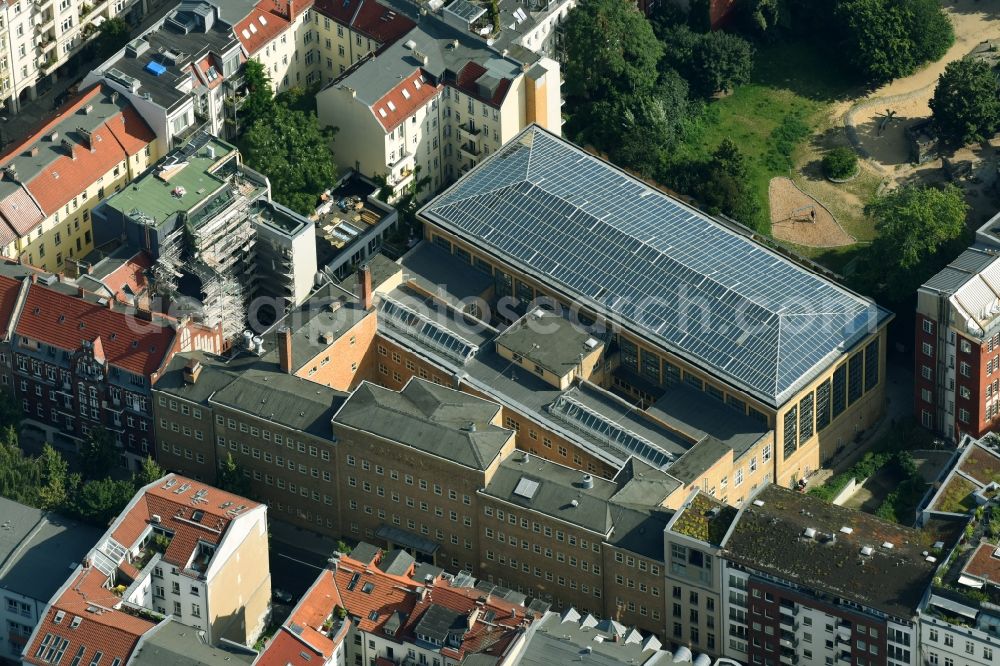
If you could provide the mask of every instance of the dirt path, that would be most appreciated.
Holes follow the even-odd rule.
[[[769,199],[772,228],[772,235],[777,239],[805,246],[823,248],[846,246],[855,243],[856,239],[847,233],[839,224],[828,209],[816,199],[800,190],[793,181],[785,177],[774,177],[769,184]]]
[[[885,174],[908,171],[909,149],[905,134],[906,128],[930,116],[929,103],[939,76],[950,62],[962,58],[983,41],[1000,38],[1000,0],[979,0],[974,3],[967,0],[952,0],[943,3],[952,21],[955,31],[955,42],[942,59],[929,65],[912,75],[885,85],[864,98],[835,105],[832,113],[841,115],[849,140],[863,157],[870,158],[876,167]],[[890,109],[896,115],[883,129],[880,123]]]

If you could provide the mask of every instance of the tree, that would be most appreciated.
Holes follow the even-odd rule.
[[[244,65],[244,79],[246,87],[246,96],[242,101],[239,112],[244,127],[250,127],[258,120],[269,116],[273,110],[274,104],[272,84],[269,72],[261,62],[255,59],[249,59]]]
[[[868,278],[875,287],[894,303],[903,303],[940,266],[941,256],[949,254],[952,245],[959,245],[964,235],[967,205],[959,188],[950,184],[941,189],[911,185],[875,197],[865,208],[865,213],[874,220],[877,237],[870,247],[867,258]]]
[[[761,37],[771,36],[781,18],[781,0],[747,0],[737,7],[740,22],[744,31],[752,36]]]
[[[563,25],[565,51],[563,63],[565,92],[578,104],[651,91],[658,82],[657,66],[664,49],[657,39],[649,23],[632,2],[625,0],[581,0],[571,12]]]
[[[68,464],[61,454],[49,444],[45,444],[39,457],[34,461],[38,469],[39,484],[37,490],[38,507],[45,510],[57,510],[64,507],[67,503],[69,498],[69,485]]]
[[[119,452],[116,444],[111,434],[103,428],[98,427],[91,430],[85,441],[80,448],[80,460],[84,476],[89,479],[106,477],[110,470],[118,466],[119,458]]]
[[[103,22],[98,29],[98,34],[94,41],[94,56],[99,60],[103,61],[109,58],[125,46],[130,37],[128,24],[121,17],[113,17]]]
[[[996,77],[991,68],[981,60],[962,59],[949,63],[940,77],[929,105],[933,113],[934,126],[940,139],[949,145],[958,146],[985,140],[992,136],[1000,125],[1000,102]]]
[[[702,35],[694,45],[692,59],[687,68],[690,73],[688,80],[692,90],[701,95],[708,96],[720,91],[727,92],[749,80],[753,67],[753,48],[747,40],[737,35],[721,31],[714,31]]]
[[[165,475],[165,471],[148,455],[142,463],[140,470],[133,475],[133,483],[137,488],[141,488],[160,479]]]
[[[290,109],[280,104],[274,106],[270,114],[255,121],[243,137],[241,146],[246,164],[265,174],[270,179],[273,199],[305,216],[312,213],[322,192],[334,183],[336,175],[330,143],[335,130],[320,127],[315,114]]]
[[[761,228],[762,209],[749,184],[749,171],[745,157],[734,142],[727,138],[722,141],[706,162],[683,162],[675,165],[663,175],[674,189],[687,193],[694,197],[702,208],[711,214],[724,214],[754,229]]]
[[[84,520],[99,525],[106,525],[123,510],[135,493],[135,488],[130,480],[116,480],[109,478],[104,478],[87,481],[83,484],[73,503],[72,509],[77,516]]]
[[[858,161],[856,153],[850,148],[844,146],[840,146],[831,150],[824,155],[822,162],[824,173],[830,178],[840,180],[850,178],[857,172],[858,166]]]
[[[250,482],[244,475],[242,466],[236,462],[231,453],[227,453],[226,457],[219,466],[216,484],[222,490],[246,497],[249,493],[250,487]]]
[[[5,429],[9,427],[19,428],[23,417],[23,411],[21,406],[16,400],[11,392],[5,390],[0,393],[0,429]]]
[[[846,55],[851,64],[871,83],[880,83],[909,75],[924,63],[941,58],[954,41],[954,32],[949,20],[936,0],[840,0],[836,6],[835,17],[842,27]]]

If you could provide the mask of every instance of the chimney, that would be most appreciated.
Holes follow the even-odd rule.
[[[83,286],[78,286],[77,293],[78,297],[82,298],[85,294],[85,290]],[[34,274],[32,277],[34,282]]]
[[[202,370],[202,364],[195,359],[191,359],[186,364],[183,371],[183,379],[186,384],[196,384]]]
[[[366,264],[359,268],[360,299],[363,309],[367,311],[372,308],[372,278],[369,266]]]
[[[284,326],[279,329],[280,342],[279,343],[279,364],[282,371],[288,374],[293,374],[292,363],[292,333],[290,327]]]
[[[75,151],[75,147],[73,143],[67,139],[63,139],[61,143],[62,146],[66,151],[69,157],[74,160],[76,159]]]

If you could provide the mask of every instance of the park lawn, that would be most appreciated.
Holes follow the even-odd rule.
[[[829,64],[829,58],[809,45],[800,42],[762,47],[757,53],[752,80],[726,97],[709,102],[701,118],[692,124],[686,141],[679,147],[678,157],[692,159],[706,159],[725,137],[732,139],[747,157],[750,185],[761,205],[763,230],[769,233],[768,183],[773,176],[790,175],[796,152],[819,130],[828,124],[830,107],[835,100],[847,98],[853,91],[845,74]],[[784,140],[775,130],[784,125],[795,125],[805,131],[798,135],[792,132],[792,140]]]

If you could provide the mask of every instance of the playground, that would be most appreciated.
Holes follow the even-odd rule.
[[[769,196],[772,234],[776,239],[798,245],[819,248],[827,248],[840,247],[854,244],[857,240],[845,231],[826,207],[815,198],[803,192],[791,179],[784,177],[774,177],[769,184]]]

